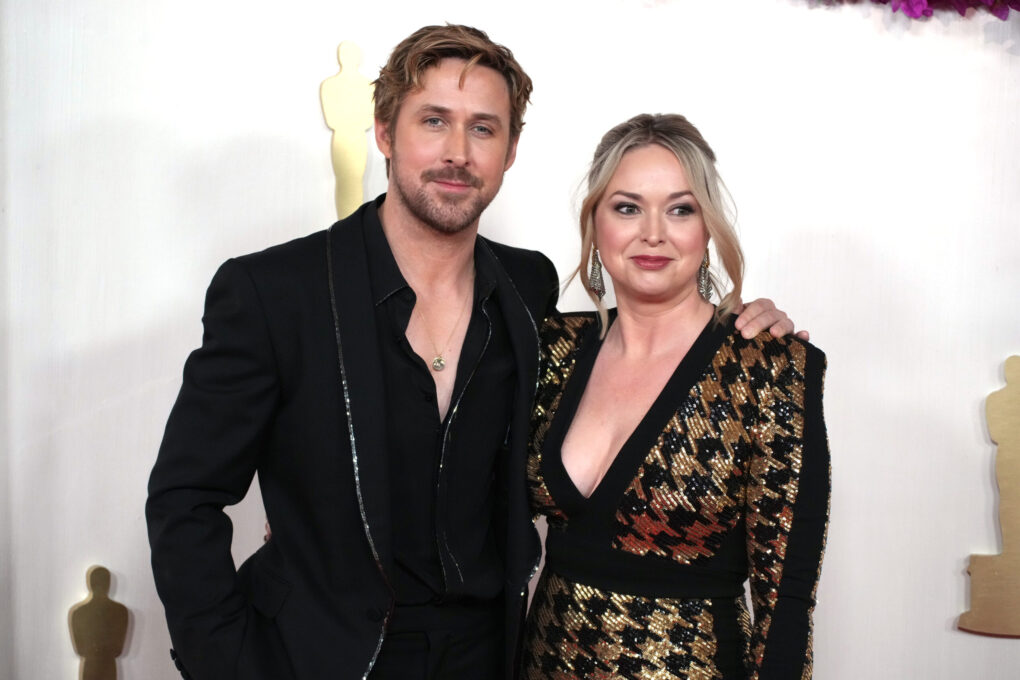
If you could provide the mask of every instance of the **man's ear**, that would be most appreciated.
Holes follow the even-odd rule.
[[[510,169],[514,162],[516,157],[517,146],[519,138],[519,136],[512,139],[509,146],[504,167],[504,172]]]
[[[386,159],[390,159],[392,152],[392,137],[390,133],[389,127],[386,122],[376,118],[374,126],[374,131],[377,147]]]

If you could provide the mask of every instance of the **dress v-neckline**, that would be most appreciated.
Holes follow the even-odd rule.
[[[598,336],[598,324],[592,324],[581,340],[575,364],[543,443],[542,471],[555,504],[571,518],[601,514],[600,510],[614,513],[619,500],[633,479],[656,440],[688,394],[725,337],[732,331],[732,318],[718,324],[709,320],[684,357],[680,361],[649,409],[617,452],[602,478],[587,497],[580,491],[562,463],[562,446],[567,432],[575,416],[603,342]]]

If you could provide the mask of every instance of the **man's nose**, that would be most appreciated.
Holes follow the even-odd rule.
[[[455,129],[447,136],[444,158],[444,162],[453,165],[462,166],[468,164],[468,142],[466,138],[466,131]]]

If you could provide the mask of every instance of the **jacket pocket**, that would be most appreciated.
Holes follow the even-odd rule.
[[[255,609],[264,616],[271,619],[276,617],[289,595],[291,588],[291,584],[285,580],[264,569],[258,564],[254,564],[252,571],[252,583],[251,602]]]

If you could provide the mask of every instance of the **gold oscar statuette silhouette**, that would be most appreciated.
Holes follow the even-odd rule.
[[[997,444],[996,471],[999,493],[999,518],[1003,547],[1000,555],[971,555],[969,562],[971,608],[959,617],[958,627],[966,632],[1007,637],[1020,637],[1020,356],[1008,357],[1005,365],[1006,387],[989,395],[986,402],[986,417],[991,438]]]
[[[362,56],[361,48],[349,41],[339,43],[337,51],[338,62],[340,67],[338,73],[324,80],[320,86],[320,100],[326,124],[332,131],[331,156],[336,183],[335,200],[338,220],[348,216],[363,203],[363,179],[367,160],[368,146],[366,133],[374,123],[373,87],[370,80],[359,72]]]
[[[129,613],[127,607],[109,598],[111,575],[107,569],[97,565],[89,568],[86,574],[89,595],[82,601],[72,606],[68,615],[70,633],[74,650],[81,658],[79,680],[117,680],[116,658],[122,653],[129,622]]]

